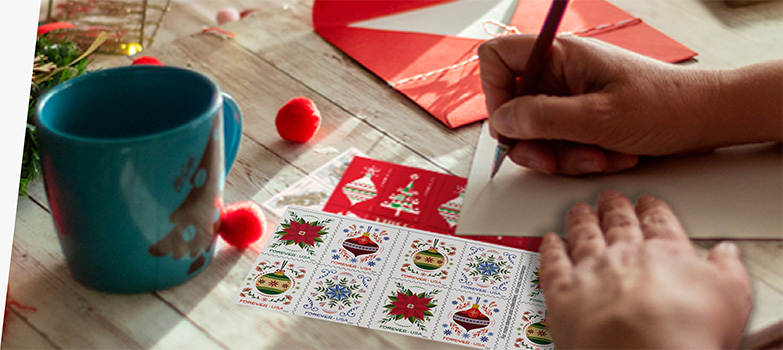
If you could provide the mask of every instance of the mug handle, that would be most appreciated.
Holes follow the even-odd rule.
[[[242,113],[234,98],[224,92],[221,92],[223,98],[224,118],[225,161],[225,175],[227,176],[236,158],[240,143],[242,132],[243,122]]]

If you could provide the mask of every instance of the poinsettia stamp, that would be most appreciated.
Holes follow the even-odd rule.
[[[444,311],[440,319],[438,329],[432,339],[479,348],[496,348],[496,344],[502,331],[501,327],[512,312],[509,308],[507,301],[499,298],[489,298],[473,294],[456,291],[452,291],[444,301]]]
[[[418,284],[410,284],[392,280],[385,287],[376,290],[380,297],[376,301],[374,317],[369,325],[371,328],[428,338],[431,334],[442,305],[440,297],[444,294],[444,289]]]
[[[321,268],[308,287],[300,305],[295,314],[316,318],[357,325],[361,315],[368,302],[369,294],[377,277],[358,272],[344,270]]]
[[[524,295],[530,302],[545,306],[545,301],[542,289],[540,283],[540,272],[538,255],[531,255],[529,266],[531,267],[525,278],[525,286]]]
[[[441,235],[428,235],[411,232],[407,237],[399,237],[399,241],[403,246],[392,272],[392,277],[417,282],[423,282],[443,287],[448,287],[455,274],[459,256],[464,250],[465,243]]]
[[[459,267],[459,275],[456,280],[456,288],[463,291],[483,293],[490,296],[508,298],[513,293],[512,282],[516,275],[518,270],[524,270],[525,255],[518,251],[503,249],[497,246],[471,245],[469,243]]]
[[[260,255],[255,266],[248,274],[242,284],[242,288],[233,302],[243,305],[286,312],[292,312],[303,288],[303,283],[310,275],[314,269],[313,265],[290,261],[271,256]]]
[[[334,234],[334,238],[321,262],[324,264],[342,268],[347,268],[359,270],[368,273],[379,275],[383,269],[390,255],[394,242],[394,237],[398,235],[399,230],[390,228],[386,226],[364,221],[344,220]]]
[[[327,242],[332,236],[337,225],[337,218],[329,216],[311,214],[305,211],[289,209],[265,247],[266,252],[292,258],[297,258],[302,260],[315,262],[319,260],[325,249]]]

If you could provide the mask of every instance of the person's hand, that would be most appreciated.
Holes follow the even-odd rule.
[[[651,59],[594,39],[571,36],[557,37],[553,44],[547,66],[537,86],[537,95],[518,96],[516,89],[536,37],[527,35],[512,35],[487,41],[479,47],[482,87],[485,94],[491,132],[494,138],[499,134],[519,141],[509,152],[508,157],[516,163],[542,172],[575,175],[591,173],[611,173],[634,167],[641,155],[654,156],[705,151],[722,146],[751,142],[780,141],[783,98],[783,60],[729,71],[685,68]]]
[[[722,243],[715,246],[704,260],[698,256],[675,215],[663,201],[650,196],[641,196],[635,208],[627,198],[613,190],[600,195],[596,209],[584,203],[574,205],[567,216],[567,245],[554,232],[545,236],[540,251],[540,279],[547,305],[550,331],[557,348],[693,348],[706,349],[738,347],[752,307],[752,297],[747,273],[742,264],[738,248],[732,243]]]

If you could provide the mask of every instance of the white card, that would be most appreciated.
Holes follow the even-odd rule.
[[[487,122],[485,123],[475,152],[456,235],[483,235],[489,233],[507,236],[540,236],[550,231],[563,232],[565,215],[571,206],[580,201],[593,204],[602,190],[618,190],[633,200],[644,194],[650,194],[665,200],[679,217],[691,238],[783,239],[783,183],[781,179],[783,164],[780,145],[753,145],[723,148],[707,154],[699,155],[650,159],[635,168],[618,174],[575,177],[540,174],[519,166],[506,159],[493,180],[489,181],[496,143],[489,135]]]

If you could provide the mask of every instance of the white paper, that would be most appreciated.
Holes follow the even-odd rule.
[[[483,23],[489,20],[505,24],[509,23],[517,5],[518,0],[501,0],[497,1],[483,0],[461,0],[453,2],[445,3],[357,22],[349,26],[354,27],[383,30],[411,32],[446,35],[484,40],[490,39],[491,35],[483,30]]]
[[[563,233],[565,214],[572,205],[580,201],[594,204],[602,190],[618,190],[633,200],[644,194],[651,194],[664,200],[674,209],[691,238],[783,239],[783,164],[780,144],[752,145],[724,148],[703,155],[665,157],[646,160],[635,168],[618,174],[575,177],[542,174],[522,168],[507,159],[493,180],[489,180],[496,142],[489,134],[485,122],[476,150],[468,182],[460,220],[456,231],[458,235],[481,235],[538,236],[550,231]]]

